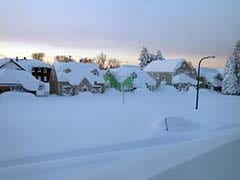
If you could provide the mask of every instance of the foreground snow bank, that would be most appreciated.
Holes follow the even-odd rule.
[[[210,152],[217,152],[215,158],[210,157],[211,162],[208,170],[204,172],[199,169],[199,172],[201,172],[200,177],[207,175],[210,170],[209,177],[215,177],[212,179],[218,179],[218,175],[222,173],[223,177],[228,177],[229,174],[238,172],[239,163],[238,154],[239,145],[234,146],[228,144],[240,139],[239,130],[234,132],[230,131],[209,136],[196,140],[168,145],[161,145],[153,147],[148,147],[131,150],[107,152],[70,158],[62,158],[57,160],[37,163],[20,166],[14,166],[6,168],[0,168],[0,178],[6,180],[16,180],[20,179],[29,180],[49,180],[53,179],[66,180],[113,180],[111,179],[120,180],[124,179],[129,180],[136,179],[141,180],[145,180],[152,177],[156,177],[162,173],[170,171],[173,176],[175,172],[180,177],[186,177],[178,171],[172,171],[177,167],[190,161],[202,156],[203,157]],[[182,171],[187,173],[191,179],[196,178],[187,168]],[[225,147],[223,156],[216,151],[221,146],[225,146]],[[226,162],[226,169],[222,169],[219,173],[219,167],[224,167]],[[200,165],[205,161],[199,160]],[[234,180],[240,179],[236,175]],[[222,172],[226,171],[226,175]],[[192,170],[195,169],[188,167]],[[194,164],[193,167],[197,167]]]
[[[240,163],[240,158],[239,154],[240,146],[240,139],[224,144],[219,147],[208,152],[200,155],[173,168],[171,168],[148,179],[151,180],[158,180],[162,179],[167,180],[179,179],[190,180],[194,179],[195,180],[235,180],[240,179],[240,173],[239,169]]]
[[[25,92],[21,92],[7,91],[9,92],[4,92],[0,94],[0,98],[1,100],[6,102],[13,101],[17,99],[22,99],[23,101],[30,100],[36,98],[36,96],[34,94]]]

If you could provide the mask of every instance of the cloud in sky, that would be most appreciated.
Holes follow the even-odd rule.
[[[56,47],[74,49],[113,49],[128,53],[137,54],[143,44],[153,50],[160,49],[168,54],[185,55],[198,56],[202,54],[214,54],[220,57],[228,56],[231,52],[232,47],[236,40],[240,38],[240,1],[230,0],[204,0],[200,1],[194,0],[175,0],[171,1],[165,0],[161,1],[157,0],[97,0],[43,0],[39,1],[27,0],[0,0],[1,4],[0,19],[0,41],[9,42],[22,42],[32,44],[50,45]]]

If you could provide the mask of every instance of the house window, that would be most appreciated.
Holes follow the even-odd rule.
[[[82,89],[83,93],[84,92],[88,91],[88,88],[85,84]]]
[[[39,91],[41,91],[45,88],[44,84],[40,84],[38,88]]]
[[[99,76],[99,74],[98,70],[94,69],[95,70],[91,71],[94,75]]]
[[[165,75],[162,75],[161,77],[162,81],[165,81],[166,77],[165,79]]]
[[[73,88],[70,86],[64,86],[63,85],[62,90],[63,95],[73,95]]]
[[[47,69],[45,67],[43,71],[45,73],[47,73]]]
[[[37,72],[41,72],[41,68],[38,68]]]
[[[47,76],[44,76],[44,77],[43,81],[47,81]]]
[[[65,69],[64,70],[65,73],[70,73],[71,71],[71,69],[67,68]]]

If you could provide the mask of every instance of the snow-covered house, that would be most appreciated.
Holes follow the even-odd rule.
[[[166,60],[159,60],[153,61],[147,65],[144,69],[144,71],[149,73],[157,82],[159,85],[162,81],[169,85],[172,85],[172,77],[178,74],[184,73],[194,78],[196,78],[196,71],[191,67],[188,64],[184,59],[168,59]]]
[[[156,87],[156,82],[149,74],[144,71],[141,70],[139,66],[131,65],[123,65],[118,68],[109,69],[109,70],[114,76],[119,83],[123,83],[123,82],[128,80],[131,77],[135,77],[131,79],[131,83],[128,83],[130,87],[125,87],[126,90],[130,89],[128,90],[139,88],[148,88],[151,90],[155,89]],[[111,82],[112,81],[108,82],[111,83]]]
[[[25,69],[12,59],[5,58],[0,60],[0,93],[7,91],[15,91],[26,92],[30,92],[34,94],[37,94],[38,91],[41,90],[40,82],[36,79],[28,72],[25,71]]]
[[[216,69],[203,67],[200,70],[200,75],[202,82],[201,86],[205,88],[212,89],[217,91],[221,91],[223,78],[223,70],[219,69]]]
[[[183,73],[179,74],[178,74],[174,76],[172,80],[172,84],[180,91],[182,90],[186,91],[188,90],[190,86],[196,86],[197,84],[197,80],[196,80],[189,76]]]
[[[55,62],[53,65],[53,69],[50,78],[50,92],[59,95],[74,95],[80,93],[78,92],[83,92],[88,91],[94,93],[103,93],[105,90],[105,82],[99,68],[97,64],[93,63],[84,63],[70,62],[66,63],[60,62]]]

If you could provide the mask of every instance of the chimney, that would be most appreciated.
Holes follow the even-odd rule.
[[[16,61],[18,61],[18,56],[16,56]]]

